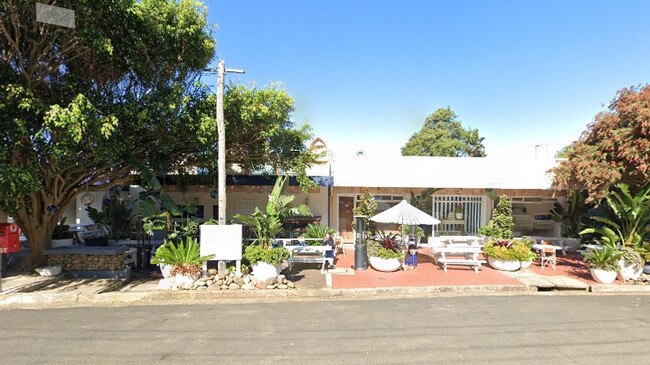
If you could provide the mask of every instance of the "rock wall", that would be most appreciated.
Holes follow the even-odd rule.
[[[62,255],[48,255],[48,265],[53,266],[62,266],[64,271],[101,270],[115,270],[124,269],[126,254],[108,255],[91,255],[69,254],[64,254]]]

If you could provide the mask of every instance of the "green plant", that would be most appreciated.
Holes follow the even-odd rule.
[[[586,191],[574,191],[569,194],[566,202],[566,206],[564,206],[559,203],[554,203],[554,207],[549,212],[553,221],[560,223],[563,237],[580,238],[580,232],[585,224],[585,222],[588,217],[588,213],[592,206],[586,202],[587,197],[588,195]]]
[[[641,245],[637,245],[634,249],[636,250],[646,263],[650,263],[650,243],[646,243]]]
[[[107,198],[108,204],[102,205],[101,211],[91,207],[85,208],[89,216],[94,223],[103,225],[109,228],[111,238],[116,239],[122,239],[129,238],[133,225],[131,221],[131,216],[133,209],[133,205],[129,197],[122,196],[119,192],[119,185],[115,188],[109,190]]]
[[[198,243],[193,237],[186,237],[176,242],[169,240],[165,240],[163,245],[157,249],[151,261],[152,264],[172,265],[171,275],[179,274],[198,275],[201,271],[201,266],[203,262],[211,259],[214,255],[204,256],[200,256],[200,248]]]
[[[257,206],[253,213],[249,215],[235,214],[234,219],[238,220],[251,227],[256,237],[256,244],[261,245],[263,249],[268,249],[272,246],[274,238],[282,229],[282,220],[289,217],[298,215],[303,216],[312,216],[308,207],[304,205],[297,207],[289,207],[296,196],[282,194],[288,180],[287,176],[279,176],[271,193],[268,197],[268,202],[264,213]]]
[[[252,265],[258,262],[262,262],[269,263],[273,265],[276,265],[285,260],[289,258],[289,253],[286,249],[282,247],[270,248],[264,248],[260,245],[256,244],[252,244],[247,247],[244,252],[243,257],[245,259]]]
[[[323,238],[327,234],[333,235],[337,232],[332,228],[328,226],[319,224],[308,224],[306,231],[304,235],[307,238]]]
[[[353,212],[354,216],[366,216],[366,228],[365,232],[367,237],[374,237],[377,232],[376,224],[368,219],[376,214],[377,208],[377,204],[367,188],[366,187],[363,194],[357,203],[357,207],[353,208]],[[352,227],[356,229],[356,223],[354,220],[352,223]]]
[[[410,235],[411,233],[411,226],[409,225],[403,225],[405,226],[400,226],[399,229],[402,233],[403,231],[405,235]],[[415,235],[419,237],[420,237],[424,236],[424,232],[425,233],[423,228],[419,226],[414,226]]]
[[[536,257],[535,253],[531,250],[531,241],[527,239],[518,239],[510,241],[506,240],[502,240],[490,239],[486,244],[484,248],[484,254],[499,260],[508,261],[530,261],[535,259]]]
[[[645,262],[644,258],[636,250],[629,247],[626,247],[621,250],[621,258],[626,264],[630,264],[641,266],[643,266]]]
[[[634,247],[644,242],[650,231],[646,228],[650,222],[650,184],[646,184],[638,193],[632,196],[628,185],[624,183],[619,183],[613,188],[608,196],[604,200],[608,214],[606,217],[595,216],[591,219],[603,225],[600,227],[593,227],[582,230],[580,234],[599,234],[603,243],[610,245],[621,245],[630,247]]]
[[[599,269],[607,271],[618,271],[620,267],[619,265],[619,261],[622,255],[621,252],[609,246],[603,246],[600,248],[591,250],[584,256],[587,261],[587,266],[591,269]]]
[[[55,227],[52,235],[52,239],[70,239],[74,237],[74,233],[70,231],[70,226],[66,224],[65,225],[66,218],[63,218],[63,219],[59,221],[57,225]]]
[[[512,238],[512,230],[514,227],[514,221],[512,217],[512,204],[510,198],[503,194],[499,199],[499,201],[492,214],[492,218],[487,225],[480,228],[479,231],[482,235],[496,239],[507,240]]]
[[[403,253],[399,251],[395,251],[387,248],[381,247],[377,252],[375,256],[376,256],[383,259],[391,259],[396,258],[401,262],[402,262],[404,257]]]

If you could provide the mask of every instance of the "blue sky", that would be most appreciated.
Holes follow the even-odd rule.
[[[620,88],[647,83],[650,79],[650,1],[531,1],[415,1],[309,0],[281,1],[207,0],[209,20],[216,25],[217,57],[225,59],[226,67],[246,69],[246,75],[229,75],[227,79],[240,83],[254,82],[260,87],[275,81],[281,81],[297,103],[293,118],[298,123],[308,121],[318,135],[340,156],[361,149],[368,154],[397,154],[413,132],[420,129],[426,116],[438,108],[450,106],[466,127],[478,128],[489,155],[533,155],[534,145],[541,145],[537,154],[551,154],[578,137],[597,112],[603,111]]]

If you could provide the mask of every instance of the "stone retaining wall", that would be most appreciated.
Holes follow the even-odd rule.
[[[126,256],[126,254],[109,255],[93,255],[71,254],[63,254],[59,255],[53,254],[48,255],[48,265],[53,266],[62,266],[64,271],[97,270],[116,270],[123,269]]]

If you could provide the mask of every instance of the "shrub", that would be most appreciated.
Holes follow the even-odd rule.
[[[608,246],[603,246],[602,248],[590,250],[585,256],[585,258],[587,261],[587,267],[591,269],[599,269],[607,271],[618,271],[620,267],[619,265],[619,261],[622,255],[620,251]]]
[[[289,258],[289,253],[286,249],[282,247],[271,248],[265,249],[261,245],[253,244],[247,247],[244,252],[243,257],[245,259],[252,265],[260,261],[276,265],[285,260]]]
[[[527,239],[519,239],[511,241],[505,240],[493,240],[488,241],[484,248],[484,254],[499,260],[508,261],[530,261],[536,258],[535,254],[531,249],[530,243],[531,241]]]
[[[64,218],[60,221],[59,221],[57,225],[56,225],[52,235],[52,239],[69,239],[74,237],[74,233],[70,231],[70,226],[66,224],[65,225],[66,218]]]
[[[507,240],[512,238],[512,231],[514,227],[514,221],[512,217],[512,204],[510,198],[503,194],[499,199],[498,203],[492,214],[492,218],[487,225],[480,228],[479,233],[485,236],[497,239]]]

